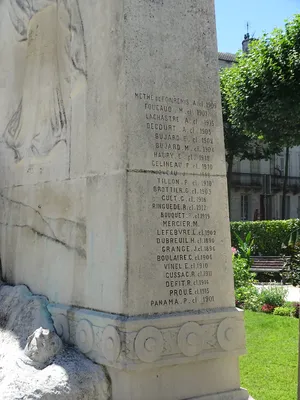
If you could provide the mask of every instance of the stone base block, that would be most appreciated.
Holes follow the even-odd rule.
[[[208,310],[195,313],[166,314],[160,315],[128,317],[75,308],[52,304],[47,307],[52,315],[57,332],[68,342],[76,345],[87,357],[100,364],[124,370],[137,370],[196,362],[202,360],[217,359],[232,356],[237,356],[245,353],[245,347],[243,313],[235,308]]]
[[[228,356],[224,358],[198,361],[193,363],[162,367],[138,371],[121,371],[115,368],[107,368],[112,384],[112,399],[115,400],[225,400],[248,400],[248,393],[240,388],[238,360],[237,357]]]
[[[52,316],[58,334],[68,342],[74,344],[88,357],[97,363],[105,365],[112,384],[112,400],[119,400],[238,400],[248,400],[248,393],[240,388],[238,356],[245,353],[245,342],[243,312],[235,308],[228,308],[209,310],[193,313],[166,314],[146,316],[123,316],[51,304],[48,308]]]

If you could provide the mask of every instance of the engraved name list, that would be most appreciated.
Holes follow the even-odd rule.
[[[213,307],[218,295],[213,288],[215,257],[219,240],[217,221],[213,219],[212,198],[218,195],[215,186],[215,178],[221,175],[215,169],[216,145],[215,141],[216,135],[216,103],[210,100],[203,101],[141,93],[135,93],[134,97],[143,116],[143,131],[147,136],[147,153],[146,168],[153,172],[147,180],[152,182],[148,192],[151,197],[150,212],[156,222],[151,238],[153,253],[152,265],[156,268],[162,285],[156,298],[150,298],[150,306],[157,310],[163,306],[177,305],[191,308],[198,304],[198,308],[206,308]]]

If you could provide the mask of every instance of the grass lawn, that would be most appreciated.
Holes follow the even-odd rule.
[[[298,350],[299,320],[293,318],[277,316],[261,313],[246,311],[245,316],[247,344],[247,350],[248,354],[240,358],[241,380],[241,385],[248,390],[255,400],[296,400],[297,396],[298,357]]]

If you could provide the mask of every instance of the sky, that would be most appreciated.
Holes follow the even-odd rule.
[[[259,37],[265,32],[268,33],[277,27],[283,27],[286,20],[291,18],[295,14],[300,12],[300,0],[215,0],[217,26],[218,46],[218,50],[221,52],[235,53],[241,49],[241,43],[247,30],[247,21],[249,24],[249,30],[250,36]]]

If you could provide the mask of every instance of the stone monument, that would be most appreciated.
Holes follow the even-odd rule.
[[[0,128],[1,224],[0,247],[4,278],[9,282],[27,284],[34,293],[46,295],[52,303],[49,307],[59,336],[74,344],[90,359],[106,366],[111,379],[113,400],[187,400],[248,400],[248,393],[240,388],[238,358],[245,350],[243,314],[235,308],[230,248],[223,133],[218,77],[217,51],[213,0],[47,0],[5,0],[0,3]]]

